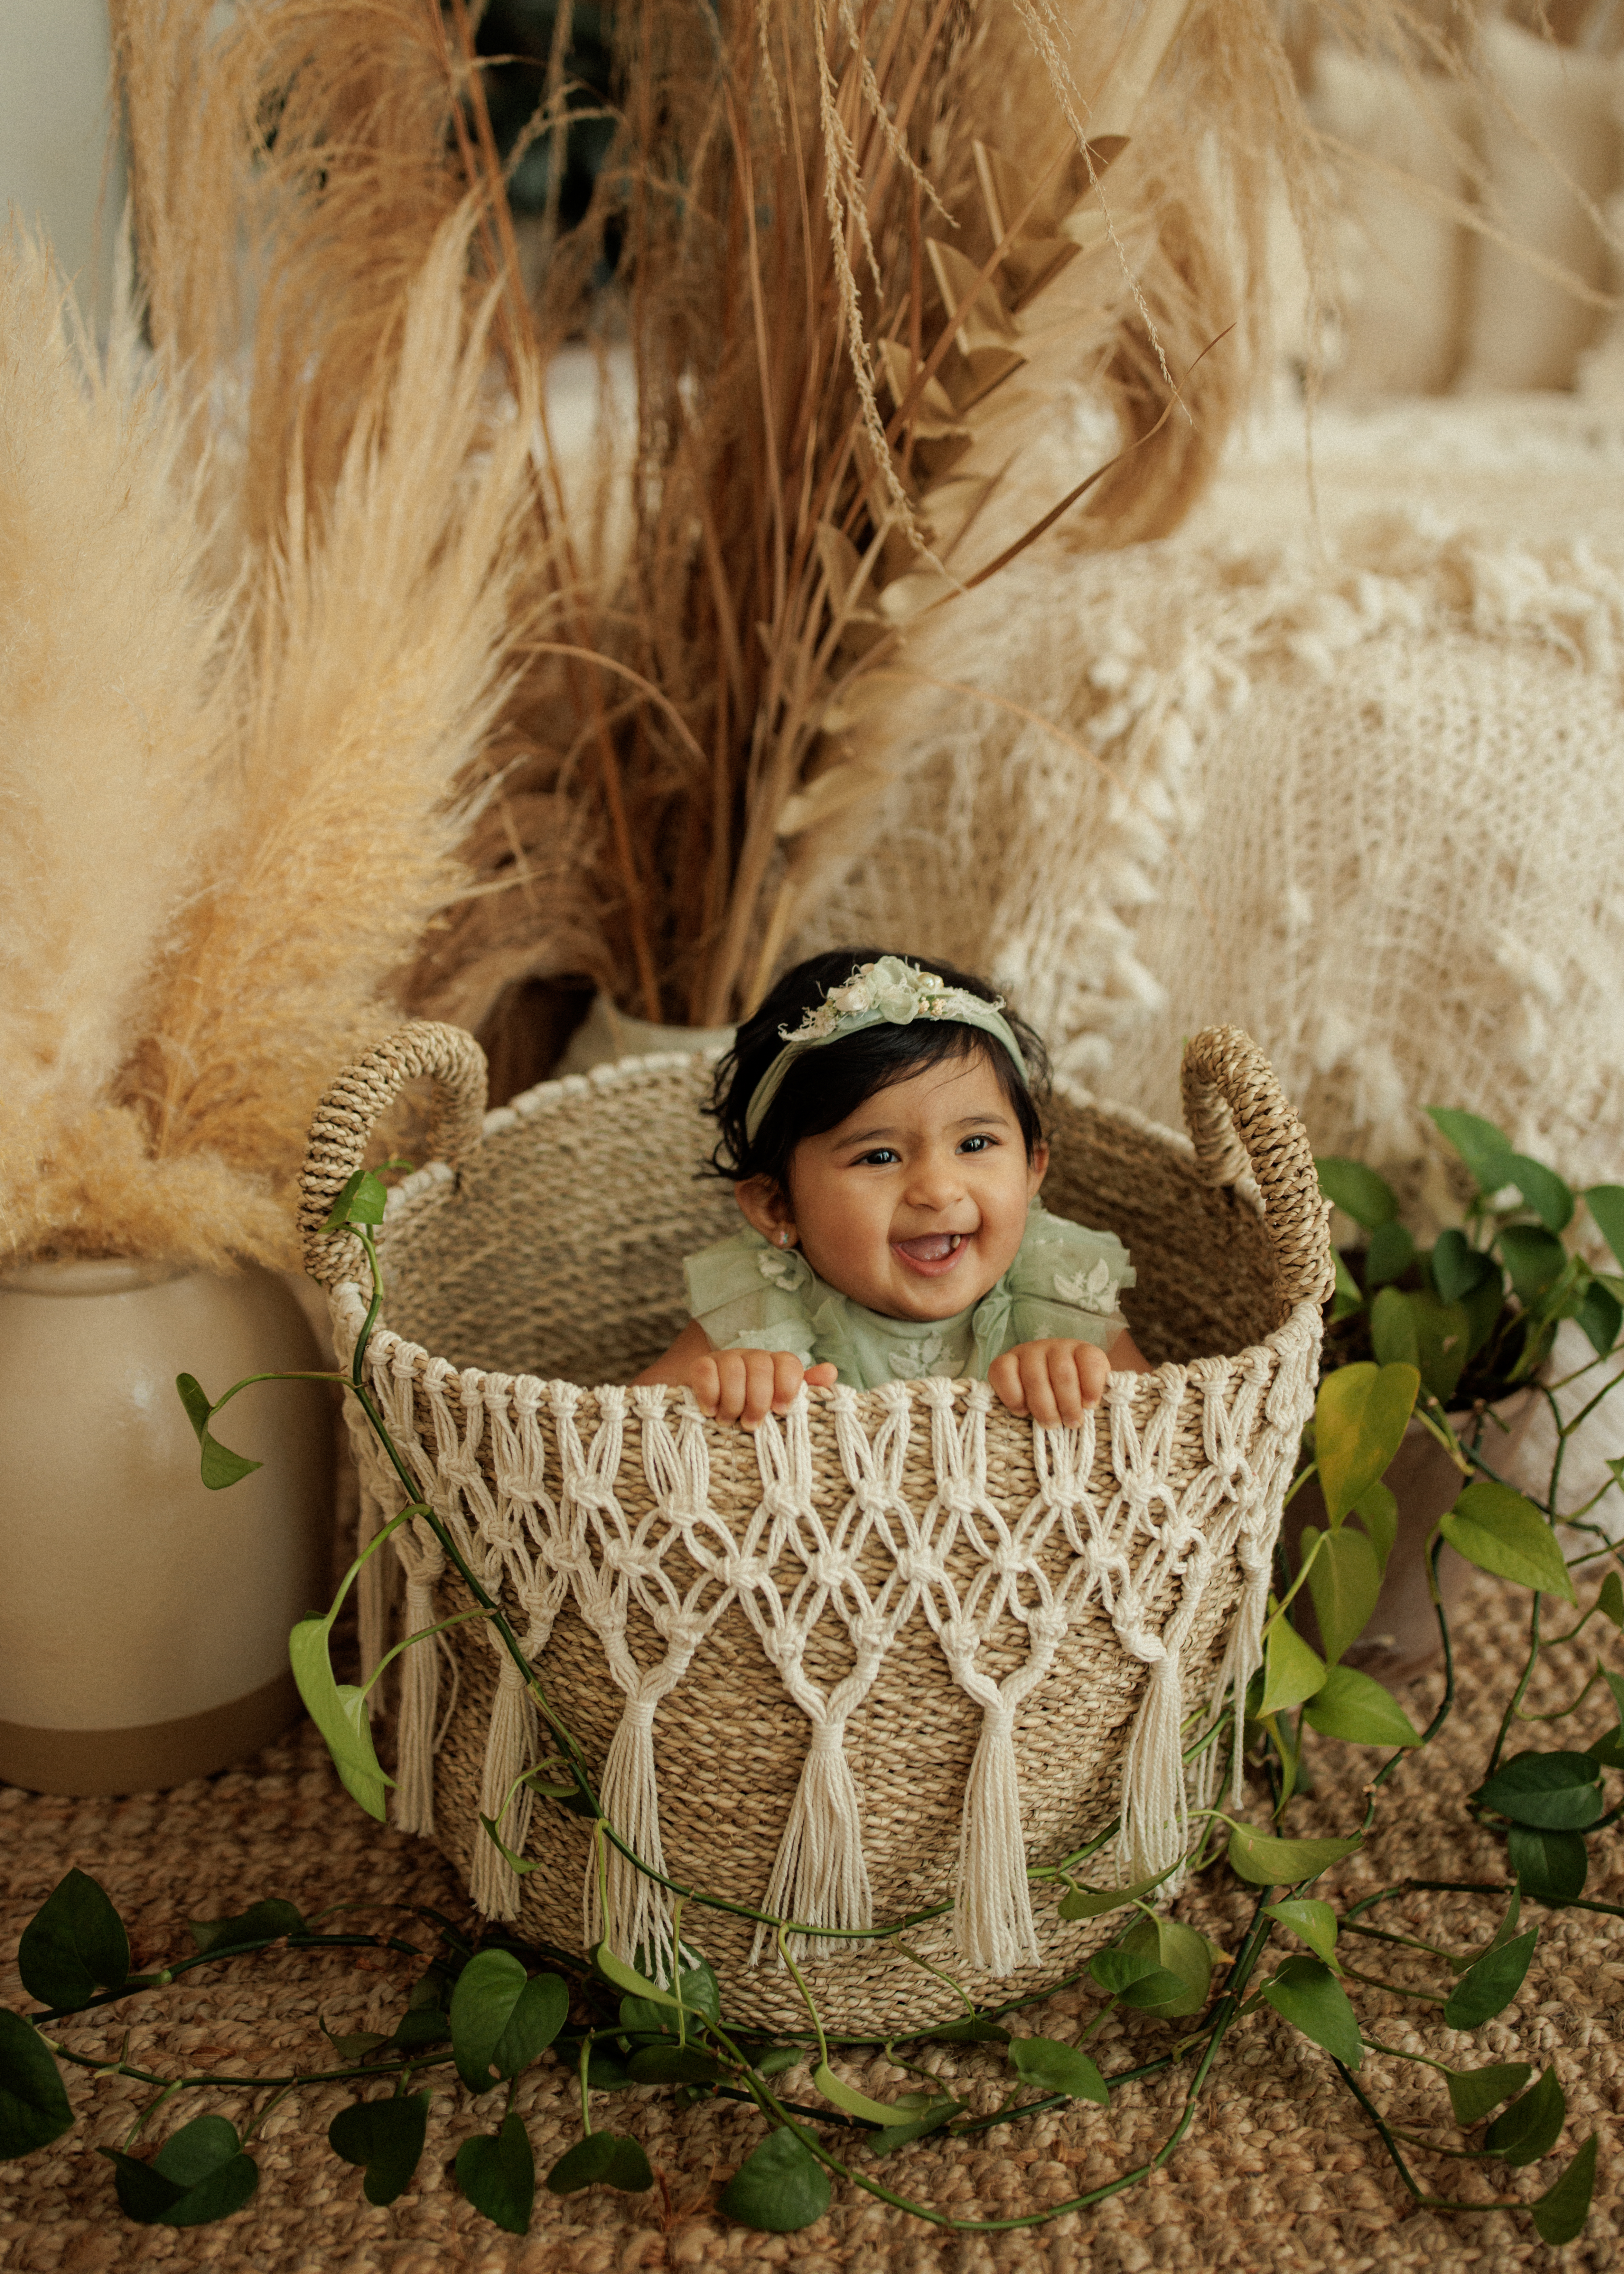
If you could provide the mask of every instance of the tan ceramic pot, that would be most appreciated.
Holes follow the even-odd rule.
[[[177,1373],[193,1373],[213,1397],[248,1374],[315,1367],[317,1347],[297,1303],[276,1275],[252,1270],[231,1276],[119,1261],[77,1261],[29,1266],[0,1281],[0,1779],[64,1796],[118,1793],[171,1786],[239,1759],[282,1733],[302,1712],[286,1657],[289,1630],[301,1615],[325,1606],[332,1494],[332,1392],[322,1384],[261,1384],[237,1399],[218,1424],[222,1441],[265,1467],[226,1492],[202,1487],[197,1442],[173,1386]]]

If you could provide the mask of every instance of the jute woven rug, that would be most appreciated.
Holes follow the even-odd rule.
[[[332,2157],[324,2132],[350,2089],[314,2086],[278,2107],[261,2135],[261,2188],[249,2210],[219,2226],[184,2231],[134,2227],[117,2210],[110,2167],[93,2150],[120,2140],[144,2090],[123,2079],[70,2087],[83,2122],[52,2149],[0,2170],[0,2265],[10,2274],[94,2274],[130,2265],[328,2274],[628,2274],[642,2269],[769,2265],[801,2274],[1046,2270],[1046,2274],[1134,2274],[1154,2269],[1406,2270],[1608,2269],[1624,2263],[1617,2136],[1624,2091],[1624,1920],[1530,1909],[1544,1931],[1515,2007],[1469,2041],[1445,2030],[1425,2005],[1380,1992],[1359,1999],[1371,2034],[1455,2060],[1556,2062],[1570,2115],[1557,2156],[1523,2172],[1421,2155],[1427,2184],[1471,2200],[1538,2194],[1590,2132],[1602,2135],[1598,2195],[1586,2236],[1562,2252],[1539,2245],[1528,2220],[1497,2212],[1460,2219],[1415,2210],[1327,2059],[1265,2011],[1231,2034],[1187,2141],[1150,2184],[1047,2227],[989,2237],[955,2235],[841,2188],[827,2218],[799,2235],[775,2238],[727,2226],[712,2208],[719,2187],[760,2133],[756,2115],[728,2103],[676,2109],[669,2095],[641,2091],[595,2102],[595,2120],[640,2137],[669,2193],[539,2197],[529,2238],[502,2236],[459,2197],[447,2163],[475,2122],[461,2090],[441,2083],[415,2190],[387,2210],[365,2203],[358,2172]],[[0,1788],[0,1878],[5,1901],[0,2002],[24,2005],[12,1962],[19,1928],[71,1864],[100,1878],[134,1928],[138,1962],[184,1946],[187,1916],[218,1917],[274,1892],[312,1911],[348,1898],[466,1910],[460,1886],[433,1849],[373,1827],[339,1789],[309,1728],[235,1770],[165,1795],[74,1803]],[[192,1975],[184,1984],[108,2010],[107,2025],[73,2024],[67,2043],[110,2057],[127,2025],[130,2059],[151,2068],[262,2072],[320,2058],[317,2014],[339,2031],[376,2025],[398,2007],[405,1977],[347,1958],[282,1955]],[[1516,1669],[1528,1597],[1482,1584],[1463,1624],[1461,1682],[1469,1700],[1439,1743],[1400,1770],[1379,1837],[1338,1882],[1364,1891],[1404,1878],[1498,1878],[1503,1853],[1461,1809]],[[1081,2106],[994,2134],[978,2148],[917,2143],[879,2167],[891,2186],[962,2217],[1005,2218],[1079,2194],[1140,2160],[1167,2133],[1183,2094],[1177,2072],[1118,2091],[1108,2111]],[[1311,1740],[1316,1792],[1297,1830],[1341,1831],[1356,1825],[1373,1756]],[[1394,2121],[1454,2141],[1440,2082],[1417,2066],[1371,2054],[1363,2078]],[[549,2061],[527,2080],[519,2098],[542,2171],[577,2133],[573,2082]],[[1490,1906],[1459,1896],[1411,1896],[1381,1915],[1387,1926],[1464,1946],[1490,1931]],[[1221,1869],[1177,1912],[1231,1948],[1250,1900]],[[1072,1990],[1014,2019],[1015,2029],[1070,2039],[1084,2026],[1094,2000]],[[930,2057],[990,2110],[1008,2071],[977,2049]],[[1411,1988],[1437,1986],[1435,1962],[1372,1943],[1368,1970]],[[1147,2058],[1161,2029],[1127,2023],[1097,2044],[1108,2070]],[[1624,1840],[1602,1841],[1588,1895],[1624,1900]],[[896,2092],[906,2082],[881,2061],[847,2072],[873,2093]],[[244,2121],[250,2097],[224,2090],[206,2104]],[[1422,1719],[1438,1684],[1421,1683],[1409,1702]],[[1556,1705],[1571,1667],[1528,1706]]]

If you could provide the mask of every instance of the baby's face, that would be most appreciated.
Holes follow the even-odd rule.
[[[747,1216],[772,1239],[778,1224],[792,1224],[801,1249],[818,1277],[860,1304],[887,1317],[929,1321],[952,1316],[981,1299],[1014,1261],[1025,1231],[1027,1209],[1048,1166],[1045,1147],[1029,1164],[1019,1123],[984,1053],[936,1065],[868,1098],[842,1125],[800,1142],[791,1161],[789,1208],[758,1215],[749,1187],[739,1188]]]

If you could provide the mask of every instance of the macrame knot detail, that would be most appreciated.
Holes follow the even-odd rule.
[[[895,1560],[898,1576],[907,1587],[945,1589],[947,1578],[945,1568],[939,1557],[926,1550],[903,1546],[897,1552]]]

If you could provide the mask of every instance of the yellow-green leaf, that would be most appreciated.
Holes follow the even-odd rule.
[[[1308,1585],[1320,1629],[1326,1660],[1333,1666],[1364,1630],[1374,1613],[1381,1585],[1381,1571],[1374,1546],[1365,1532],[1345,1525],[1323,1539],[1308,1572]]]
[[[1263,1717],[1292,1708],[1314,1693],[1324,1683],[1327,1669],[1322,1660],[1282,1617],[1269,1629],[1266,1648],[1265,1687],[1259,1712]]]
[[[1550,1523],[1530,1502],[1507,1486],[1483,1480],[1468,1485],[1440,1524],[1443,1537],[1470,1562],[1498,1576],[1575,1602],[1573,1581]]]
[[[1335,1369],[1320,1384],[1315,1410],[1315,1449],[1324,1497],[1332,1525],[1340,1524],[1369,1485],[1380,1480],[1396,1453],[1412,1413],[1420,1380],[1418,1370],[1409,1364],[1376,1365],[1365,1362]]]

